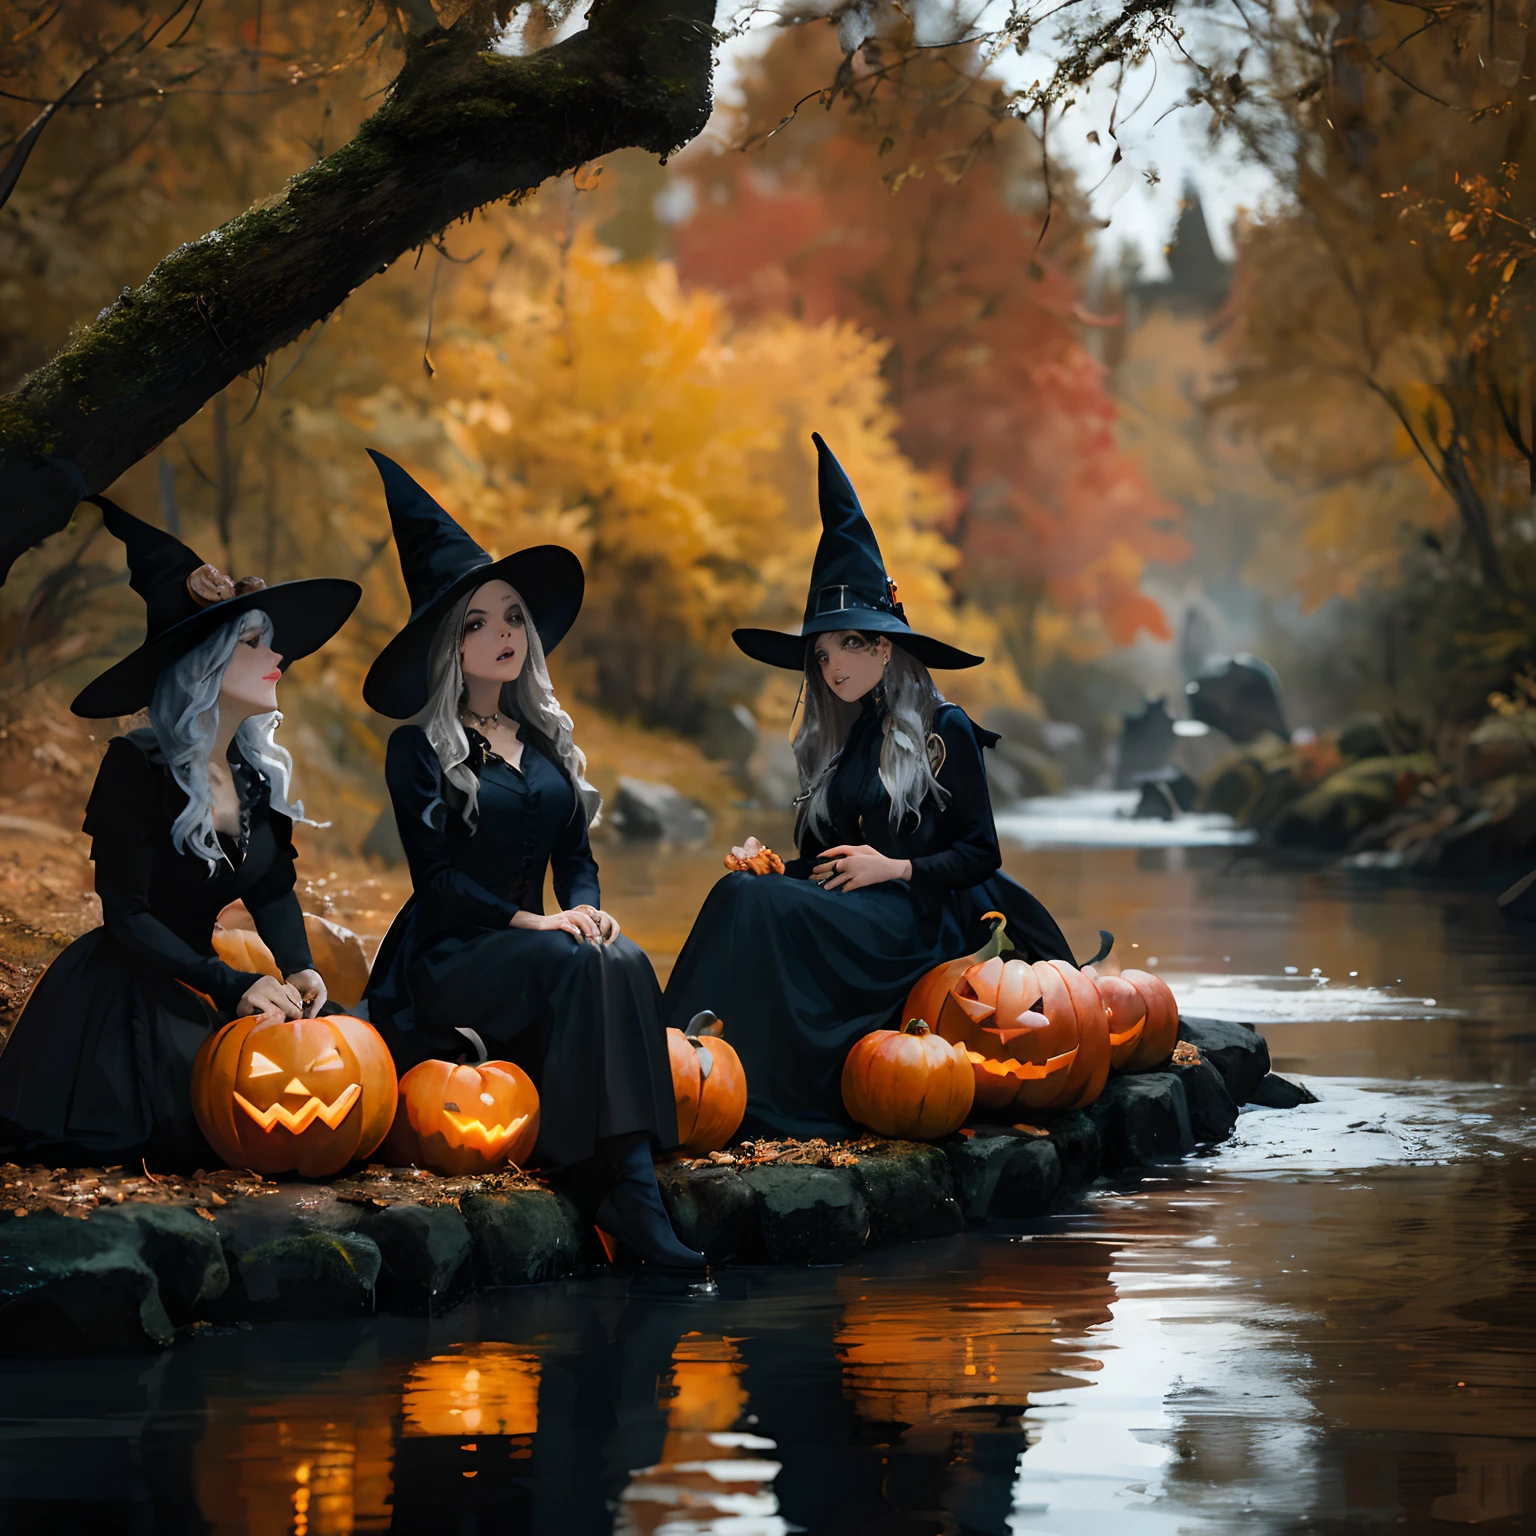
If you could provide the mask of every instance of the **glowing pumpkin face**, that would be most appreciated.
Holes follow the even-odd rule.
[[[969,968],[951,990],[940,1016],[940,1034],[965,1048],[976,1075],[976,1101],[988,1108],[1020,1107],[1037,1111],[1059,1111],[1080,1108],[1092,1103],[1103,1089],[1110,1065],[1109,1024],[1105,1006],[1093,981],[1062,960],[1032,963],[995,956]]]
[[[449,1175],[489,1172],[511,1163],[523,1164],[532,1153],[539,1131],[539,1094],[529,1075],[513,1062],[484,1060],[475,1065],[458,1065],[442,1060],[428,1060],[410,1069],[399,1082],[399,1102],[394,1124],[381,1152],[384,1160],[393,1165],[414,1165]]]
[[[208,1142],[227,1164],[267,1175],[295,1171],[307,1177],[325,1177],[374,1151],[388,1129],[396,1098],[395,1068],[385,1043],[365,1021],[339,1016],[266,1023],[258,1016],[233,1021],[204,1043],[192,1068],[193,1111]]]

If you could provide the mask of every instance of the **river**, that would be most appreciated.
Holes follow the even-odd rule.
[[[1280,1068],[1308,1080],[1321,1102],[1295,1111],[1245,1111],[1234,1140],[1207,1157],[1101,1186],[1076,1210],[1013,1229],[877,1253],[857,1265],[806,1270],[721,1269],[712,1287],[617,1275],[484,1297],[433,1321],[392,1318],[201,1331],[158,1358],[0,1366],[0,1530],[247,1533],[488,1532],[890,1536],[1016,1532],[1123,1535],[1536,1529],[1536,1163],[1532,940],[1501,925],[1489,890],[1386,885],[1356,875],[1272,869],[1211,837],[1147,831],[1138,847],[1011,817],[1008,868],[1045,897],[1081,949],[1100,925],[1117,932],[1120,952],[1166,975],[1186,1012],[1258,1022]],[[665,970],[718,863],[716,854],[612,851],[604,859],[606,899]]]

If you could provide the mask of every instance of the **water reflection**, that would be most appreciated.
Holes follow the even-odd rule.
[[[766,1457],[776,1444],[764,1436],[732,1429],[744,1414],[748,1398],[743,1379],[744,1362],[735,1344],[728,1339],[691,1332],[679,1341],[660,1396],[667,1409],[668,1429],[658,1463],[636,1472],[623,1492],[614,1529],[621,1536],[683,1536],[687,1533],[728,1532],[741,1536],[775,1536],[790,1529],[781,1518],[771,1485],[782,1466]]]
[[[464,1347],[414,1366],[406,1381],[403,1398],[404,1433],[409,1436],[531,1436],[538,1428],[538,1394],[541,1370],[538,1358],[495,1344]]]
[[[158,1359],[0,1364],[0,1531],[250,1532],[545,1533],[849,1532],[851,1536],[1100,1536],[1336,1533],[1536,1528],[1536,1035],[1528,1023],[1536,962],[1491,916],[1492,892],[1370,886],[1331,875],[1266,871],[1217,850],[1011,853],[1009,868],[1049,899],[1080,946],[1100,923],[1118,932],[1124,953],[1264,1011],[1276,1057],[1320,1087],[1323,1102],[1294,1112],[1249,1111],[1219,1154],[1101,1189],[1082,1209],[1017,1229],[888,1251],[841,1269],[720,1271],[714,1295],[613,1276],[484,1296],[448,1315],[202,1331]],[[713,854],[603,855],[625,926],[665,960],[716,872]]]
[[[393,1429],[374,1401],[321,1392],[254,1404],[239,1400],[210,1402],[210,1429],[197,1448],[194,1473],[196,1502],[210,1532],[241,1536],[345,1536],[352,1532],[387,1531],[391,1524]]]

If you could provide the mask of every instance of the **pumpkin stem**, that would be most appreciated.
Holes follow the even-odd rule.
[[[997,957],[1006,951],[1012,951],[1016,947],[1006,932],[1006,917],[1001,912],[989,911],[983,915],[983,920],[997,919],[990,938],[973,956],[974,963],[980,964]]]
[[[454,1029],[472,1043],[478,1053],[476,1065],[483,1064],[488,1060],[488,1050],[480,1034],[472,1028],[459,1026]]]
[[[925,1036],[932,1032],[926,1021],[919,1018],[913,1018],[906,1023],[901,1032],[908,1035],[919,1036]]]
[[[684,1031],[686,1038],[696,1041],[700,1035],[717,1036],[723,1035],[723,1024],[714,1012],[706,1009],[699,1012],[690,1020]]]

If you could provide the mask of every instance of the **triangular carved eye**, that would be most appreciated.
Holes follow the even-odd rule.
[[[253,1078],[276,1074],[283,1070],[275,1063],[258,1051],[253,1051],[246,1075]]]
[[[312,1071],[340,1067],[343,1063],[339,1050],[333,1045],[311,1064],[309,1070]]]

